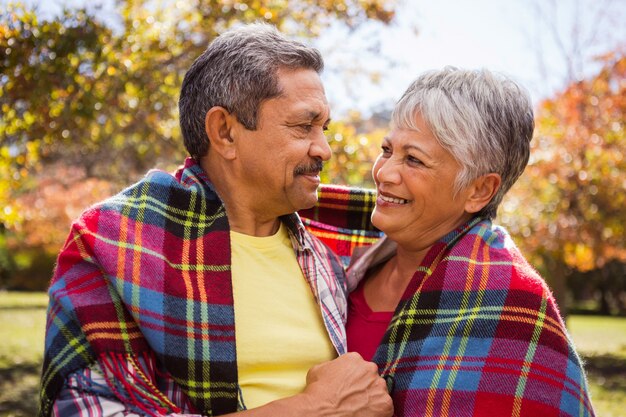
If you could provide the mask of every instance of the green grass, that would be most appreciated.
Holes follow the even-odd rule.
[[[626,409],[626,318],[605,317],[597,316],[571,316],[568,320],[568,327],[578,351],[581,355],[585,364],[593,403],[597,415],[603,417],[623,417]]]
[[[589,316],[571,316],[567,323],[568,329],[572,335],[577,349],[587,355],[598,355],[616,353],[626,357],[626,318],[619,317]]]
[[[32,416],[36,414],[39,376],[42,358],[47,297],[44,293],[28,293],[0,292],[0,417],[23,417]],[[626,318],[587,316],[571,316],[568,320],[568,328],[583,359],[588,374],[593,403],[597,415],[603,417],[622,417],[626,408]]]
[[[2,343],[0,350],[0,367],[5,368],[14,365],[18,365],[26,363],[37,363],[41,361],[43,350],[43,342],[45,326],[45,310],[47,303],[47,298],[45,294],[12,293],[0,292],[0,322],[2,326],[0,330],[0,339]]]
[[[48,297],[46,293],[40,292],[14,292],[0,291],[0,308],[4,309],[11,308],[46,308],[48,303]]]
[[[37,409],[38,384],[44,345],[45,316],[47,301],[47,295],[43,293],[28,293],[0,292],[0,417],[18,417],[35,416]]]

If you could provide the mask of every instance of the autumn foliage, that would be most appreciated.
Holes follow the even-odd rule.
[[[177,94],[186,69],[212,38],[233,24],[266,20],[293,36],[312,37],[333,21],[355,26],[372,19],[388,23],[394,16],[395,0],[314,1],[310,0],[271,1],[197,0],[172,2],[174,8],[143,0],[119,1],[115,24],[104,24],[93,10],[68,10],[56,17],[42,21],[34,10],[15,5],[0,11],[0,201],[0,287],[40,289],[46,286],[55,256],[64,241],[71,220],[87,206],[119,190],[154,166],[170,170],[185,157],[178,125]],[[501,207],[498,220],[508,228],[525,253],[547,278],[563,302],[567,283],[577,283],[576,297],[598,293],[605,310],[626,311],[626,273],[623,268],[626,263],[626,139],[624,135],[626,107],[626,55],[618,51],[602,57],[603,69],[596,75],[574,83],[538,106],[530,164]],[[325,165],[324,182],[372,187],[370,170],[388,126],[385,113],[365,120],[356,112],[332,123],[327,136],[335,157]]]
[[[536,130],[532,145],[531,161],[524,174],[505,203],[501,220],[509,226],[536,265],[543,269],[556,288],[563,287],[565,278],[575,272],[603,271],[612,264],[626,262],[626,237],[624,221],[626,217],[626,59],[624,54],[613,53],[602,58],[603,68],[596,76],[572,84],[553,98],[542,102],[536,114]],[[624,294],[613,294],[617,309],[623,310],[626,305]],[[626,276],[618,271],[619,275],[611,278],[623,282]]]
[[[289,1],[257,0],[253,1],[205,0],[154,2],[143,0],[118,1],[116,15],[105,23],[98,15],[98,10],[66,10],[58,16],[42,20],[36,11],[21,5],[10,5],[0,11],[0,106],[2,113],[0,126],[0,286],[43,287],[50,275],[51,261],[62,244],[71,219],[85,207],[137,178],[151,167],[172,170],[185,156],[178,124],[177,96],[185,71],[214,37],[234,24],[263,21],[274,24],[292,36],[303,38],[313,36],[335,21],[354,27],[372,19],[387,23],[393,18],[395,2],[391,0]],[[44,274],[28,269],[42,258],[48,259]],[[24,277],[38,282],[31,285]]]

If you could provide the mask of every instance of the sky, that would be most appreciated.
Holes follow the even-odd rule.
[[[409,0],[401,5],[395,22],[388,27],[365,30],[363,34],[353,34],[347,42],[336,42],[343,37],[332,35],[320,40],[326,60],[341,68],[358,65],[379,70],[384,74],[379,84],[364,88],[366,80],[358,77],[333,79],[331,85],[336,89],[349,89],[342,95],[356,95],[352,102],[363,101],[374,107],[385,107],[399,98],[404,90],[421,72],[450,65],[472,69],[485,68],[507,74],[528,89],[535,104],[562,89],[569,78],[565,56],[575,56],[573,78],[588,76],[598,69],[593,57],[619,47],[626,50],[626,1],[580,0],[447,0],[430,1]],[[363,44],[380,42],[380,49],[370,55],[362,62],[356,61],[344,52],[350,50],[363,50]],[[538,13],[531,4],[538,4],[542,9]],[[353,78],[353,87],[345,82]],[[557,46],[557,37],[563,46]]]
[[[425,70],[441,68],[448,65],[472,69],[483,68],[504,73],[526,87],[535,103],[554,94],[565,86],[567,80],[588,76],[599,68],[593,61],[593,56],[618,48],[626,48],[626,0],[396,0],[398,4],[395,20],[389,25],[369,23],[352,32],[342,25],[334,25],[323,32],[319,38],[309,41],[320,49],[326,61],[326,68],[323,77],[334,117],[355,109],[364,114],[391,108],[412,80]],[[85,4],[87,0],[25,0],[31,4],[38,4],[43,13],[59,12],[62,4]],[[112,0],[100,0],[106,5],[103,14],[114,15]],[[566,62],[568,57],[573,60],[574,71],[568,74]],[[1,4],[10,0],[0,0]]]

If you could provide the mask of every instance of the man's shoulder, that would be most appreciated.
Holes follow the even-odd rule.
[[[131,206],[141,201],[148,204],[153,197],[161,200],[174,190],[181,187],[174,177],[169,173],[159,170],[151,170],[142,178],[113,195],[99,202],[88,208],[85,214],[91,214],[95,212],[108,211],[117,211],[125,207]]]
[[[129,203],[134,204],[139,200],[148,203],[155,200],[161,203],[176,204],[178,200],[182,199],[184,201],[190,198],[198,199],[198,194],[202,195],[203,199],[210,201],[219,199],[210,184],[199,178],[192,177],[188,175],[183,177],[158,169],[152,169],[145,174],[145,176],[116,194],[103,201],[95,206],[112,208]]]
[[[222,211],[222,205],[217,195],[209,185],[200,181],[183,181],[178,177],[168,172],[154,169],[148,172],[144,177],[112,196],[87,208],[75,222],[88,224],[94,221],[100,222],[109,218],[114,219],[125,217],[157,224],[167,221],[160,218],[172,220],[180,219],[180,222],[197,220],[204,223],[207,217],[211,217]]]

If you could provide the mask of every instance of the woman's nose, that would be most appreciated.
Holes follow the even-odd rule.
[[[374,178],[377,182],[388,183],[400,183],[400,175],[399,171],[400,163],[392,158],[383,158],[381,155],[376,162],[374,169]]]

